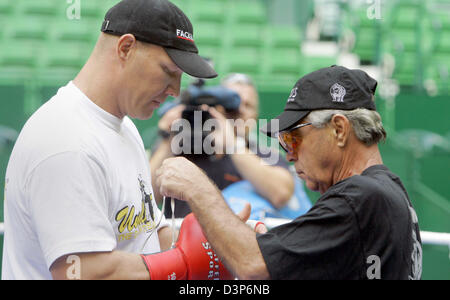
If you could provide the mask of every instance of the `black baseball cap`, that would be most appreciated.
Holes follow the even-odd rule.
[[[102,32],[119,36],[126,34],[133,34],[137,40],[162,46],[166,51],[169,56],[180,69],[192,76],[200,78],[212,78],[217,77],[217,74],[207,61],[198,55],[198,50],[195,44],[193,36],[193,27],[187,16],[176,6],[167,0],[122,0],[110,9],[106,14],[101,30]]]
[[[273,137],[279,132],[287,130],[295,125],[312,111],[325,109],[348,110],[352,110],[358,108],[365,108],[371,110],[376,110],[374,100],[374,96],[378,82],[362,70],[354,69],[348,69],[344,67],[334,65],[308,74],[298,80],[291,92],[289,96],[283,113],[268,123],[261,131],[266,134]],[[276,122],[278,122],[279,126],[275,126]]]

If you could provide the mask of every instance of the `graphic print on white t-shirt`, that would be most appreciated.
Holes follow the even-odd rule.
[[[141,206],[138,208],[133,205],[128,205],[120,209],[115,215],[115,219],[118,223],[117,228],[118,235],[117,236],[118,243],[128,240],[136,239],[140,235],[144,233],[151,234],[156,228],[158,224],[157,220],[155,214],[155,202],[153,198],[153,194],[147,184],[143,179],[141,174],[139,174],[137,181],[139,185],[139,189],[141,194]]]

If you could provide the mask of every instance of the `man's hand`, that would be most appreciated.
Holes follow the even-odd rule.
[[[264,223],[253,220],[249,220],[249,218],[251,214],[251,207],[250,203],[247,202],[242,210],[237,215],[241,220],[254,230],[254,232],[263,234],[267,232],[267,228]]]
[[[215,154],[233,154],[244,149],[239,149],[237,143],[235,133],[235,129],[232,122],[228,119],[214,107],[208,107],[208,111],[213,118],[217,121],[217,128],[213,131],[215,146]]]
[[[268,271],[258,245],[255,233],[242,221],[249,218],[249,207],[240,214],[241,218],[235,215],[225,202],[221,193],[209,179],[203,171],[185,158],[178,157],[166,159],[157,173],[157,180],[162,195],[187,201],[200,224],[206,237],[219,257],[223,259],[229,269],[241,279],[266,279],[270,278]]]
[[[172,108],[165,113],[161,118],[158,123],[158,128],[167,132],[171,132],[171,127],[174,122],[182,117],[182,112],[185,108],[185,105],[180,104]]]
[[[160,169],[156,171],[157,179],[157,185],[160,186],[160,191],[161,195],[187,201],[196,195],[205,195],[217,193],[220,193],[203,171],[187,159],[180,157],[167,159],[163,163]],[[237,214],[240,219],[245,223],[248,220],[251,213],[251,206],[248,202],[242,211]],[[260,223],[254,226],[254,231],[258,233],[266,233],[267,229],[264,224]]]
[[[162,196],[171,197],[181,200],[188,200],[198,194],[211,194],[218,191],[217,189],[202,170],[200,169],[194,164],[185,158],[179,157],[166,159],[156,173],[156,182],[159,187],[159,191]]]

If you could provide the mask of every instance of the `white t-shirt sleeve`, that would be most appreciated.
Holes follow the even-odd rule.
[[[55,260],[64,255],[75,253],[111,251],[116,247],[116,240],[113,228],[108,216],[108,186],[105,171],[100,164],[86,154],[81,152],[65,152],[50,157],[39,164],[33,171],[28,178],[26,187],[31,215],[42,251],[45,257],[46,263],[49,269]]]

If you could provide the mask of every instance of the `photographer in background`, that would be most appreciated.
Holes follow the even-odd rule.
[[[294,179],[289,170],[288,163],[278,154],[277,164],[271,165],[264,162],[264,154],[268,151],[259,151],[262,147],[250,147],[250,143],[255,142],[248,139],[253,128],[246,126],[239,128],[231,128],[227,119],[239,119],[245,122],[235,122],[235,124],[253,124],[247,120],[254,120],[255,126],[258,115],[259,98],[255,87],[249,76],[241,74],[231,74],[225,78],[222,89],[216,87],[203,89],[204,94],[212,94],[217,101],[205,100],[200,100],[198,96],[186,102],[186,93],[182,94],[180,103],[164,113],[158,124],[159,129],[162,140],[152,153],[150,164],[153,170],[157,170],[165,159],[174,156],[171,147],[171,141],[174,135],[170,130],[173,123],[177,120],[186,117],[189,102],[199,105],[197,110],[207,110],[206,114],[217,120],[218,127],[215,131],[215,142],[217,147],[223,147],[224,151],[210,155],[202,154],[182,154],[204,171],[221,191],[234,183],[244,180],[249,182],[260,196],[268,201],[272,206],[278,209],[286,205],[293,195],[294,191]],[[180,218],[185,216],[191,211],[186,202],[176,200],[175,217]],[[224,90],[233,91],[238,94],[241,100],[239,105],[234,111],[228,107],[228,112],[225,106],[231,106],[236,102],[232,100],[233,93],[228,95],[229,101],[223,101]],[[154,180],[157,176],[152,175],[156,200],[159,204],[163,198],[159,195],[159,187]],[[238,150],[231,153],[226,152],[228,142],[237,145]],[[166,217],[172,216],[170,202],[166,202],[165,213]],[[202,82],[189,86],[188,91],[200,87]],[[256,149],[255,154],[249,149]],[[210,104],[202,106],[205,102]]]

